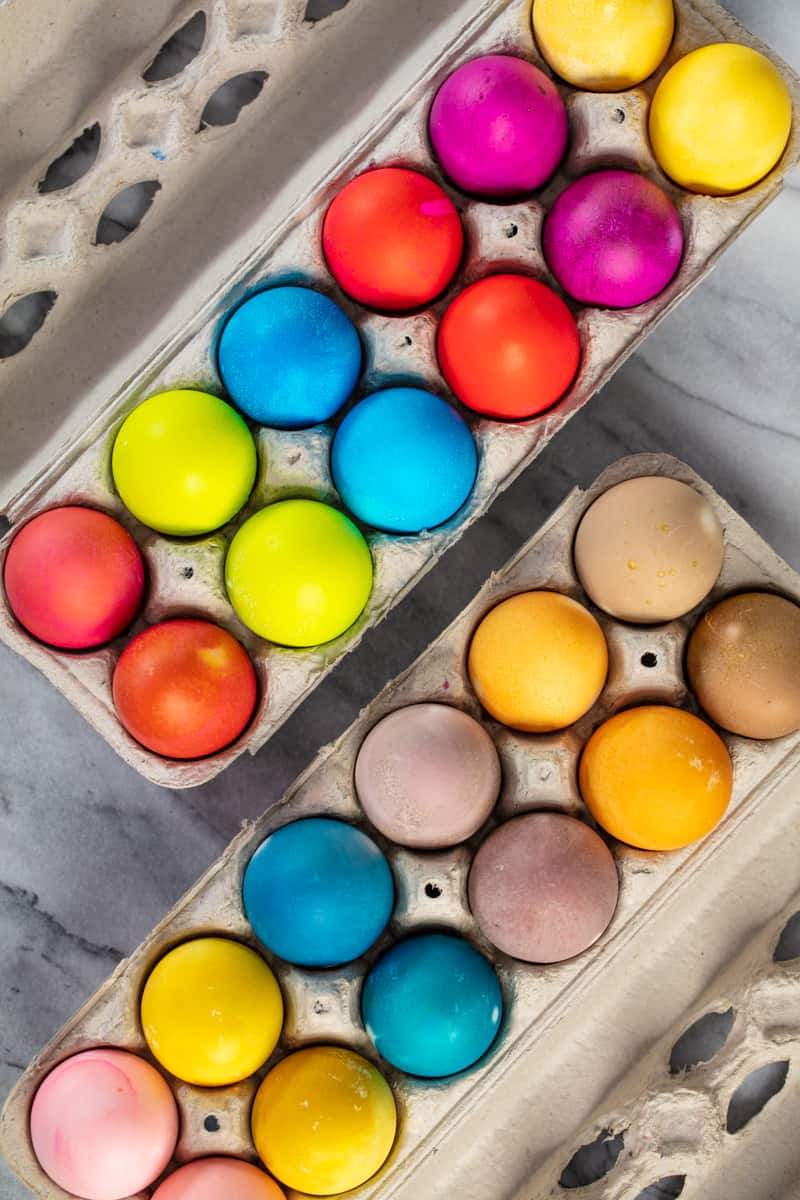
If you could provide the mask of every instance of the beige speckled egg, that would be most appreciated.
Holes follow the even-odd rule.
[[[679,618],[700,603],[714,585],[723,564],[723,529],[710,503],[690,486],[671,478],[644,476],[622,482],[602,494],[586,511],[578,528],[574,546],[575,569],[587,594],[596,605],[616,618],[636,623],[656,623]]]

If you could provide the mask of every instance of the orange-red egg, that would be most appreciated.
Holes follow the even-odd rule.
[[[328,267],[343,291],[367,307],[390,311],[410,310],[431,301],[445,289],[458,269],[463,247],[463,233],[459,215],[451,200],[438,184],[416,171],[395,167],[374,169],[357,176],[340,191],[327,210],[323,227],[323,248]]]
[[[44,511],[25,525],[13,540],[5,560],[4,581],[9,607],[26,630],[47,644],[61,649],[82,650],[99,646],[120,634],[132,621],[142,602],[146,574],[140,551],[130,534],[113,518],[104,513],[75,505]]]
[[[147,748],[162,756],[179,759],[199,758],[215,753],[235,740],[249,722],[255,706],[257,691],[255,671],[246,651],[228,632],[209,622],[195,619],[177,619],[154,625],[136,637],[120,656],[113,678],[113,697],[119,718],[131,736]]]
[[[581,350],[578,331],[571,313],[562,299],[546,285],[526,276],[505,274],[488,277],[473,284],[458,295],[443,317],[438,333],[437,352],[442,374],[459,399],[471,410],[499,420],[518,420],[534,416],[553,406],[567,390],[577,373]]]

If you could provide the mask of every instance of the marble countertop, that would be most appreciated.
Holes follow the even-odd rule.
[[[800,400],[797,381],[800,374],[800,178],[796,172],[781,196],[728,251],[713,274],[666,320],[604,390],[553,440],[543,454],[384,623],[371,633],[256,757],[240,759],[215,782],[191,792],[169,792],[150,785],[124,765],[59,694],[31,667],[0,646],[0,762],[0,1101],[30,1059],[211,862],[241,825],[274,801],[323,744],[338,735],[385,682],[409,664],[470,599],[490,571],[508,558],[574,486],[588,484],[606,465],[623,454],[665,450],[690,463],[796,568],[800,568]],[[783,0],[726,0],[728,9],[800,69],[800,12]],[[0,1199],[21,1200],[28,1194],[0,1160]]]

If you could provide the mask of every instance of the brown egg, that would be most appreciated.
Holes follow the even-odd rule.
[[[687,671],[690,684],[700,704],[712,719],[726,730],[749,738],[768,739],[780,737],[800,729],[800,605],[770,593],[749,592],[728,597],[707,611],[693,630],[687,649]]]
[[[575,565],[580,581],[591,600],[606,612],[622,620],[638,623],[657,623],[681,617],[703,600],[719,576],[723,555],[723,530],[713,508],[701,494],[682,482],[670,478],[647,476],[626,480],[603,493],[585,513],[577,531],[574,548]]]
[[[514,818],[493,831],[482,844],[473,861],[468,883],[469,903],[474,916],[485,937],[502,952],[527,962],[546,963],[560,962],[577,955],[593,944],[609,925],[617,903],[619,884],[614,858],[602,838],[583,822],[562,813],[534,812]]]

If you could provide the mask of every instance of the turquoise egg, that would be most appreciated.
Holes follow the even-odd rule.
[[[362,1014],[367,1030],[379,1053],[393,1066],[412,1075],[431,1078],[452,1075],[472,1065],[489,1049],[496,1037],[503,1013],[503,998],[499,982],[491,963],[463,938],[449,934],[429,933],[418,935],[394,945],[380,957],[367,976],[362,995]]]

